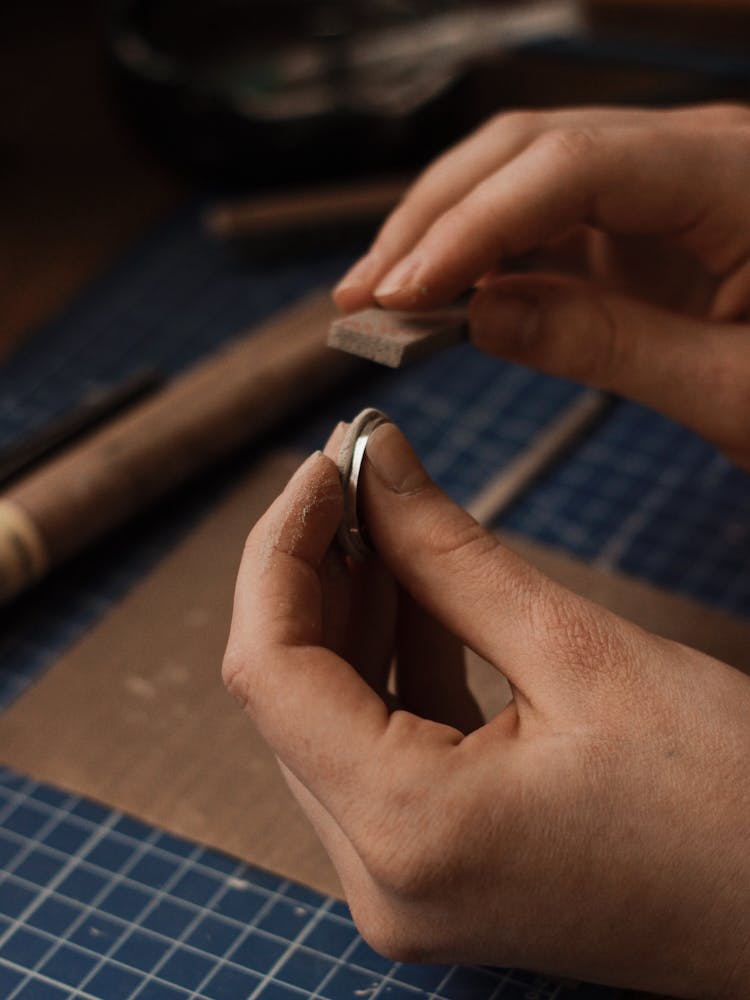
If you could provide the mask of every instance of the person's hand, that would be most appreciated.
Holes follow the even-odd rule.
[[[343,278],[334,295],[339,306],[347,312],[376,302],[388,308],[430,307],[445,303],[468,288],[479,286],[470,307],[471,337],[479,348],[532,367],[616,391],[660,410],[710,439],[738,464],[750,467],[750,108],[722,104],[664,112],[609,108],[502,114],[436,161],[418,180],[382,228],[369,253]],[[508,266],[531,273],[498,274]]]
[[[326,454],[313,454],[250,534],[238,579],[232,628],[224,664],[224,680],[276,752],[290,785],[333,859],[359,930],[375,949],[397,960],[454,961],[508,965],[685,997],[747,998],[750,988],[750,678],[692,649],[656,637],[557,586],[499,543],[437,489],[396,427],[387,423],[372,434],[360,479],[365,519],[379,558],[352,570],[332,543],[343,505],[337,470]],[[472,647],[510,680],[514,699],[502,713],[482,726],[465,684],[460,645]],[[386,684],[395,658],[395,683]]]

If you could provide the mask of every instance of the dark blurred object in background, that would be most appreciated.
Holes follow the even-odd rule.
[[[568,0],[469,3],[453,0],[111,0],[107,47],[121,101],[144,135],[169,159],[213,179],[237,180],[246,187],[403,170],[419,166],[499,107],[601,100],[659,103],[748,96],[750,60],[737,43],[737,24],[748,24],[748,11],[696,3],[686,5],[658,2],[629,5]],[[585,84],[578,94],[575,81],[583,76]]]
[[[245,183],[311,179],[403,168],[423,163],[488,112],[488,100],[480,98],[479,77],[502,54],[534,38],[567,37],[581,28],[577,6],[563,1],[506,5],[420,0],[191,0],[117,0],[112,7],[110,50],[120,94],[148,136],[167,154],[205,171],[241,178]],[[492,87],[491,107],[503,96]]]
[[[119,255],[149,224],[191,194],[243,192],[256,199],[278,184],[306,190],[317,183],[337,189],[342,178],[406,175],[495,109],[626,102],[653,106],[708,99],[750,99],[750,0],[586,0],[555,4],[430,0],[214,0],[199,3],[189,0],[8,0],[0,5],[0,105],[0,195],[3,223],[0,250],[0,356],[34,325],[57,313],[75,292]],[[267,68],[279,51],[308,51],[312,43],[326,68],[316,107],[285,106],[277,75],[248,102],[244,62]],[[358,87],[341,83],[340,51],[346,40],[396,30],[392,53]],[[404,44],[428,54],[424,71],[415,57],[403,58]],[[486,14],[503,16],[492,31],[476,32]],[[381,101],[401,88],[400,105]],[[395,86],[379,87],[384,74]],[[111,100],[113,78],[118,100]]]

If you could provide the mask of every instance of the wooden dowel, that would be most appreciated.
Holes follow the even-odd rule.
[[[344,185],[333,188],[323,188],[218,204],[205,213],[205,225],[211,234],[221,239],[259,237],[289,230],[301,230],[363,222],[379,222],[397,203],[408,186],[405,178]]]
[[[159,393],[16,484],[0,498],[0,601],[7,601],[53,567],[223,456],[259,437],[284,418],[355,371],[361,362],[325,347],[326,332],[335,313],[327,293],[320,292],[266,323],[253,333],[238,340],[178,378]]]
[[[605,394],[591,389],[580,395],[544,429],[481,490],[467,506],[467,511],[481,524],[488,526],[515,501],[531,484],[537,477],[563,455],[590,426],[601,417],[612,400]]]

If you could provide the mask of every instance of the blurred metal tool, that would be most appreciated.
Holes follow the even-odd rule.
[[[480,490],[467,506],[467,510],[481,525],[488,526],[510,507],[532,484],[543,473],[566,454],[583,435],[605,416],[613,404],[613,397],[596,390],[585,390],[544,428]]]

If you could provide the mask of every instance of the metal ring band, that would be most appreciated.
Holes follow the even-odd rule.
[[[385,423],[390,422],[389,418],[379,410],[369,408],[361,412],[351,423],[339,451],[337,462],[341,478],[344,497],[344,511],[337,535],[339,543],[346,554],[359,561],[366,559],[373,551],[368,539],[364,526],[360,521],[358,509],[358,490],[360,473],[369,438],[375,429]]]

